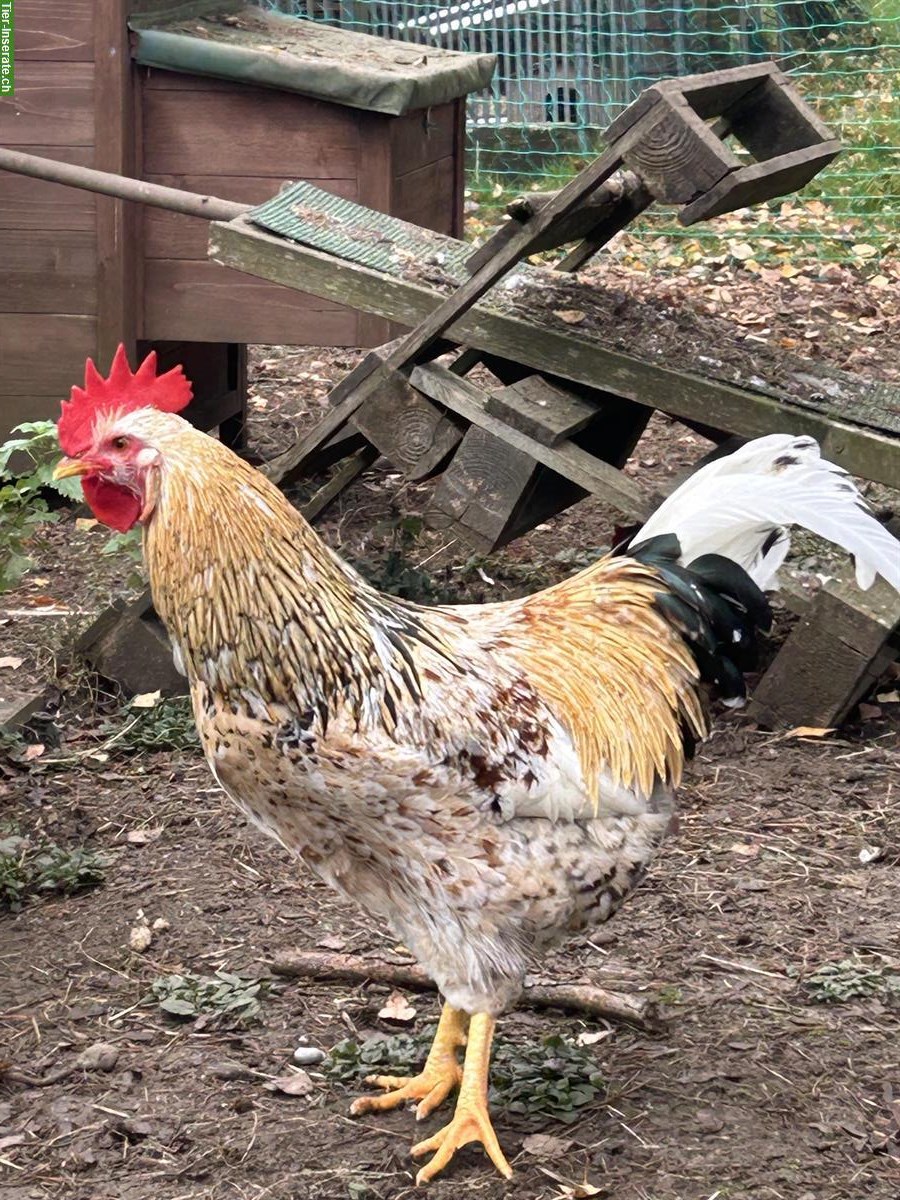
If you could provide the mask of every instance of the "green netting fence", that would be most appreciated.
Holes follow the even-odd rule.
[[[845,152],[804,192],[805,209],[787,221],[776,202],[755,219],[769,239],[801,239],[804,252],[843,258],[849,246],[864,244],[866,255],[891,253],[900,241],[900,0],[819,0],[730,3],[717,0],[468,0],[446,5],[428,0],[258,0],[259,5],[384,37],[498,55],[498,66],[490,92],[469,98],[467,175],[472,192],[484,202],[498,204],[517,191],[558,186],[601,148],[601,131],[644,87],[661,78],[775,58],[846,144]],[[680,236],[697,238],[698,230],[686,230]]]

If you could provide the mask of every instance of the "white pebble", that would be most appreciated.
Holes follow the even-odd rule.
[[[295,1063],[302,1066],[309,1066],[316,1065],[322,1062],[326,1056],[324,1051],[314,1047],[300,1046],[295,1051],[293,1057]]]

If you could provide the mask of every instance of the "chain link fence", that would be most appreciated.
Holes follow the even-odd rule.
[[[261,6],[384,37],[454,49],[497,54],[498,66],[490,92],[470,98],[468,115],[469,187],[482,206],[499,205],[517,191],[557,187],[600,150],[603,130],[646,86],[662,78],[723,68],[764,59],[776,59],[845,143],[846,150],[803,194],[804,206],[788,221],[777,202],[755,216],[764,233],[779,240],[801,239],[803,252],[841,258],[851,246],[863,244],[869,258],[892,252],[900,241],[900,0],[819,0],[729,3],[718,0],[465,0],[447,5],[421,0],[255,0]],[[680,230],[680,236],[697,238],[697,230]]]

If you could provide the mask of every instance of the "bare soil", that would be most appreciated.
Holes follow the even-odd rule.
[[[397,1031],[378,1018],[386,987],[274,979],[257,1023],[232,1030],[167,1018],[149,994],[153,978],[184,969],[207,975],[219,967],[263,978],[278,951],[323,946],[363,955],[399,953],[378,923],[342,903],[229,808],[196,752],[121,753],[99,726],[124,719],[116,697],[98,690],[70,660],[74,635],[128,580],[130,564],[98,555],[106,535],[68,516],[48,532],[34,572],[0,610],[4,653],[24,656],[20,679],[57,680],[63,707],[40,732],[47,749],[29,764],[0,767],[0,836],[11,828],[70,847],[86,845],[109,859],[104,886],[72,897],[36,899],[0,920],[0,1184],[8,1200],[263,1200],[394,1200],[416,1194],[408,1146],[443,1122],[438,1114],[418,1129],[409,1111],[352,1121],[346,1114],[354,1091],[316,1076],[310,1096],[279,1095],[263,1085],[286,1070],[301,1039],[326,1050],[344,1037]],[[654,994],[663,1003],[668,1025],[656,1036],[617,1025],[591,1047],[607,1090],[570,1125],[535,1122],[497,1110],[495,1126],[517,1174],[507,1186],[472,1147],[430,1189],[436,1200],[472,1195],[548,1200],[592,1195],[627,1200],[893,1200],[900,1192],[900,1011],[877,997],[818,1004],[804,980],[819,966],[858,955],[871,966],[900,970],[900,815],[900,706],[886,698],[829,738],[786,738],[758,729],[745,715],[722,717],[687,774],[679,829],[637,895],[610,925],[557,951],[539,967],[541,976]],[[432,533],[410,534],[408,518],[424,510],[428,485],[412,487],[383,466],[363,477],[328,513],[320,528],[328,540],[386,585],[491,600],[545,585],[611,538],[617,515],[590,500],[486,561]],[[329,386],[356,362],[356,352],[266,348],[255,352],[251,432],[254,452],[268,458],[320,412]],[[698,458],[705,443],[673,422],[656,418],[629,469],[654,486]],[[503,1019],[506,1034],[524,1042],[605,1029],[571,1014],[519,1011]],[[77,1069],[56,1083],[38,1084],[99,1041],[116,1047],[110,1071]],[[435,1020],[437,997],[415,995],[413,1031]],[[142,953],[128,943],[133,926],[166,920]],[[560,1140],[542,1153],[528,1153],[523,1139],[538,1130]],[[797,328],[789,313],[773,317],[773,338]],[[812,575],[822,568],[817,549],[803,548]],[[879,373],[868,352],[852,364]],[[876,690],[889,697],[898,685],[893,675]],[[834,359],[855,353],[842,337]]]

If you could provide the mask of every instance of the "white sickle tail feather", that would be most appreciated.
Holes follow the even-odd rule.
[[[666,534],[677,537],[680,547],[679,563],[687,566],[703,555],[718,554],[740,565],[761,589],[777,588],[777,572],[790,549],[789,527],[798,525],[829,540],[854,556],[857,581],[861,588],[869,588],[879,574],[900,592],[900,542],[872,516],[866,503],[844,469],[821,458],[818,444],[811,437],[774,434],[750,441],[734,453],[705,465],[683,484],[655,512],[631,542],[632,546]]]

